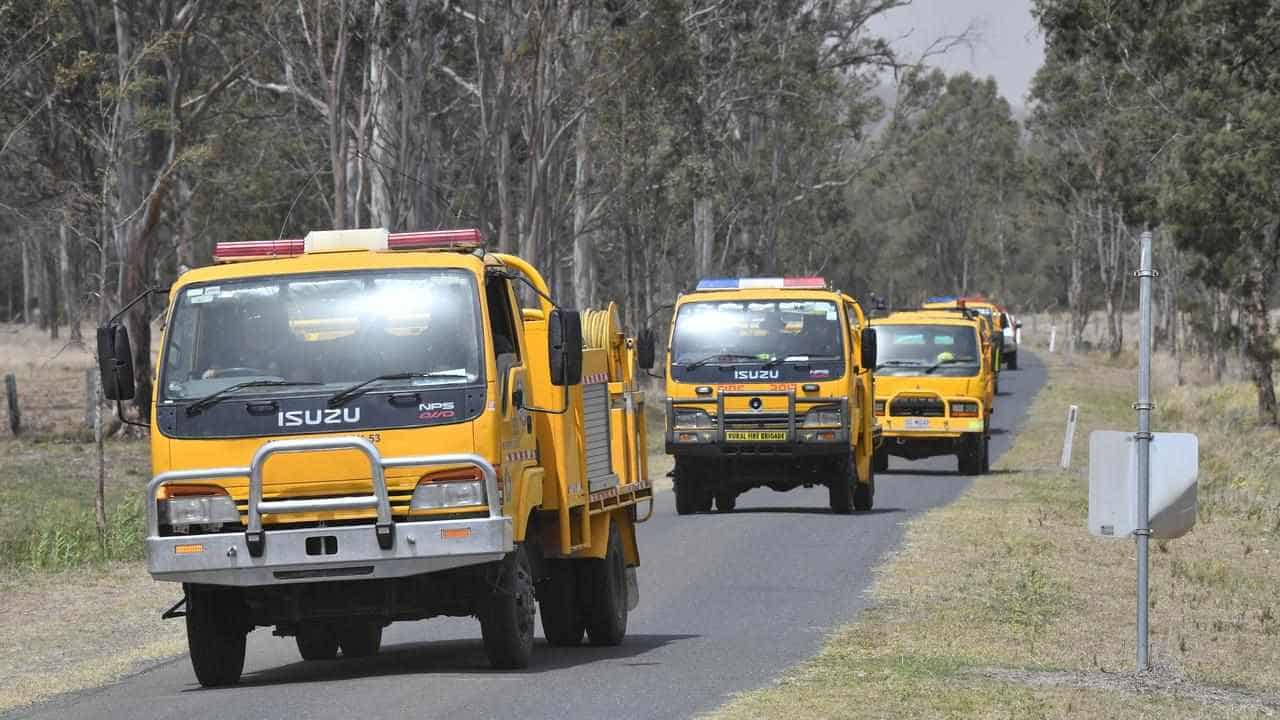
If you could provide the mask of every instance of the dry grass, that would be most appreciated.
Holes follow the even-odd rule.
[[[53,434],[83,433],[90,429],[85,427],[86,384],[84,371],[97,367],[93,354],[94,331],[92,326],[83,326],[84,345],[71,344],[68,340],[66,327],[62,329],[60,340],[51,340],[35,326],[0,323],[0,376],[11,373],[15,375],[22,418],[22,432],[33,436]],[[0,425],[0,437],[11,437],[6,409],[0,408],[3,421]]]
[[[819,657],[772,688],[743,695],[717,714],[724,718],[786,717],[1249,717],[1280,710],[1280,662],[1276,615],[1280,615],[1280,570],[1271,556],[1280,551],[1273,515],[1278,497],[1266,479],[1280,436],[1260,432],[1238,413],[1245,394],[1237,389],[1157,391],[1157,430],[1195,425],[1201,435],[1203,513],[1196,531],[1182,539],[1158,543],[1153,553],[1151,611],[1153,674],[1130,674],[1134,661],[1134,561],[1131,541],[1095,539],[1087,534],[1087,435],[1091,430],[1132,428],[1133,373],[1125,364],[1078,356],[1075,363],[1054,360],[1050,378],[1013,450],[996,465],[997,473],[980,478],[960,500],[911,523],[902,551],[881,569],[873,594],[877,607],[835,634]],[[1072,472],[1056,469],[1066,405],[1082,407]]]
[[[99,567],[52,574],[38,573],[7,573],[0,577],[0,636],[6,639],[0,646],[0,713],[62,693],[103,684],[162,658],[174,656],[186,650],[181,621],[160,621],[159,614],[182,596],[178,585],[153,582],[140,563],[115,563]]]

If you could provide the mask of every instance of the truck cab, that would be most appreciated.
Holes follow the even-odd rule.
[[[921,308],[928,310],[968,310],[979,315],[986,323],[986,334],[990,339],[991,356],[994,369],[993,374],[993,382],[998,393],[1000,368],[1007,366],[1005,338],[1006,334],[1005,329],[1008,317],[1000,307],[982,295],[972,295],[963,297],[951,296],[937,296],[928,298]],[[1016,346],[1012,349],[1016,352]]]
[[[375,654],[388,623],[445,615],[478,617],[485,650],[494,668],[521,668],[530,662],[536,611],[552,644],[621,643],[638,594],[637,505],[652,500],[635,342],[623,335],[613,306],[583,316],[555,305],[540,273],[519,257],[485,252],[477,230],[395,233],[374,229],[311,233],[303,240],[219,243],[213,266],[187,271],[171,286],[151,411],[151,479],[145,495],[148,567],[155,579],[182,583],[184,598],[168,616],[185,615],[193,667],[201,685],[234,684],[243,669],[246,632],[261,625],[294,639],[305,661]],[[133,387],[126,330],[114,322],[99,329],[99,354],[108,395],[127,400]],[[516,291],[528,287],[532,306],[522,309]]]
[[[984,349],[983,319],[971,311],[900,311],[870,322],[877,336],[876,392],[874,410],[884,438],[875,455],[876,470],[887,471],[890,455],[912,460],[942,455],[956,455],[961,473],[975,475],[989,470],[989,437],[994,398],[993,361]]]
[[[759,486],[781,491],[818,485],[828,487],[830,508],[836,513],[871,510],[874,496],[874,476],[871,461],[876,432],[871,409],[875,340],[860,306],[852,297],[831,288],[820,278],[748,278],[702,280],[694,292],[682,295],[676,303],[667,347],[666,452],[674,457],[674,484],[678,514],[734,509],[738,494]]]

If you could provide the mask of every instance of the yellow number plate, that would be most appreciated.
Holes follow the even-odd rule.
[[[726,431],[726,439],[732,441],[765,442],[784,442],[788,439],[786,431]]]

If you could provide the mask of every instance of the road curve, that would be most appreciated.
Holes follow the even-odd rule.
[[[911,463],[894,458],[889,472],[877,476],[876,511],[850,516],[830,515],[823,487],[781,494],[759,489],[740,497],[735,514],[676,517],[671,492],[660,493],[653,520],[641,526],[640,605],[631,615],[627,640],[618,648],[550,648],[538,640],[532,668],[519,673],[488,670],[475,620],[455,619],[393,624],[387,630],[381,655],[373,659],[301,663],[291,639],[273,638],[267,628],[252,633],[243,683],[233,688],[201,690],[185,657],[161,664],[107,687],[72,694],[14,712],[9,718],[389,718],[393,717],[502,718],[683,718],[718,707],[733,693],[761,686],[817,651],[826,632],[859,612],[875,565],[902,540],[902,524],[913,515],[952,501],[967,485],[949,458]],[[1047,372],[1038,358],[1023,351],[1020,371],[1002,373],[992,441],[993,459],[1008,448],[1032,398],[1044,383]],[[157,593],[174,594],[173,585],[157,584]],[[174,633],[184,632],[180,622],[172,622]]]

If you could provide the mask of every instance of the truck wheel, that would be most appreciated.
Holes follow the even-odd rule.
[[[242,673],[245,659],[247,627],[245,620],[246,610],[239,590],[229,589],[196,588],[190,585],[187,592],[187,608],[186,621],[189,649],[192,663],[197,679],[202,686],[210,687],[236,684]]]
[[[353,620],[338,625],[336,629],[336,636],[344,657],[350,658],[367,657],[375,655],[379,652],[383,631],[383,626],[380,621],[362,620]]]
[[[983,455],[986,451],[986,444],[985,437],[981,435],[973,435],[965,439],[961,449],[957,454],[960,475],[976,476],[983,472]]]
[[[990,437],[984,434],[981,442],[980,473],[990,473]]]
[[[527,667],[532,653],[536,607],[530,564],[523,546],[518,546],[495,566],[495,575],[491,580],[491,588],[479,614],[484,647],[491,666],[496,669],[517,669]]]
[[[714,495],[713,491],[709,489],[700,488],[696,491],[696,500],[695,505],[696,511],[706,513],[712,510]]]
[[[1006,367],[1011,370],[1018,370],[1017,353],[1013,353],[1007,356],[1007,360]]]
[[[673,487],[676,504],[677,515],[687,515],[697,512],[698,498],[700,489],[695,480],[695,475],[686,464],[677,461],[674,472]]]
[[[582,642],[585,624],[581,605],[578,600],[578,584],[577,561],[547,560],[548,577],[536,586],[537,598],[544,631],[548,644],[555,646],[576,646]]]
[[[628,617],[627,582],[624,553],[620,533],[615,519],[610,525],[605,559],[584,561],[583,570],[591,603],[586,614],[586,632],[592,644],[616,646],[622,642],[626,633]]]
[[[303,623],[297,627],[295,639],[300,656],[307,661],[331,660],[336,657],[339,646],[337,636],[332,627],[326,624],[318,623]]]
[[[889,462],[889,453],[883,448],[879,448],[874,451],[873,458],[873,470],[876,472],[884,472],[888,470]]]
[[[856,483],[856,473],[853,462],[852,455],[838,466],[840,470],[828,481],[829,499],[829,504],[833,513],[840,514],[849,514],[853,512],[854,502],[854,487]]]
[[[724,513],[731,512],[735,509],[737,493],[731,490],[724,490],[715,494],[714,498],[716,507],[718,511]]]
[[[673,487],[675,497],[677,515],[687,515],[696,512],[692,483],[688,479],[683,479],[678,476],[674,479]]]

